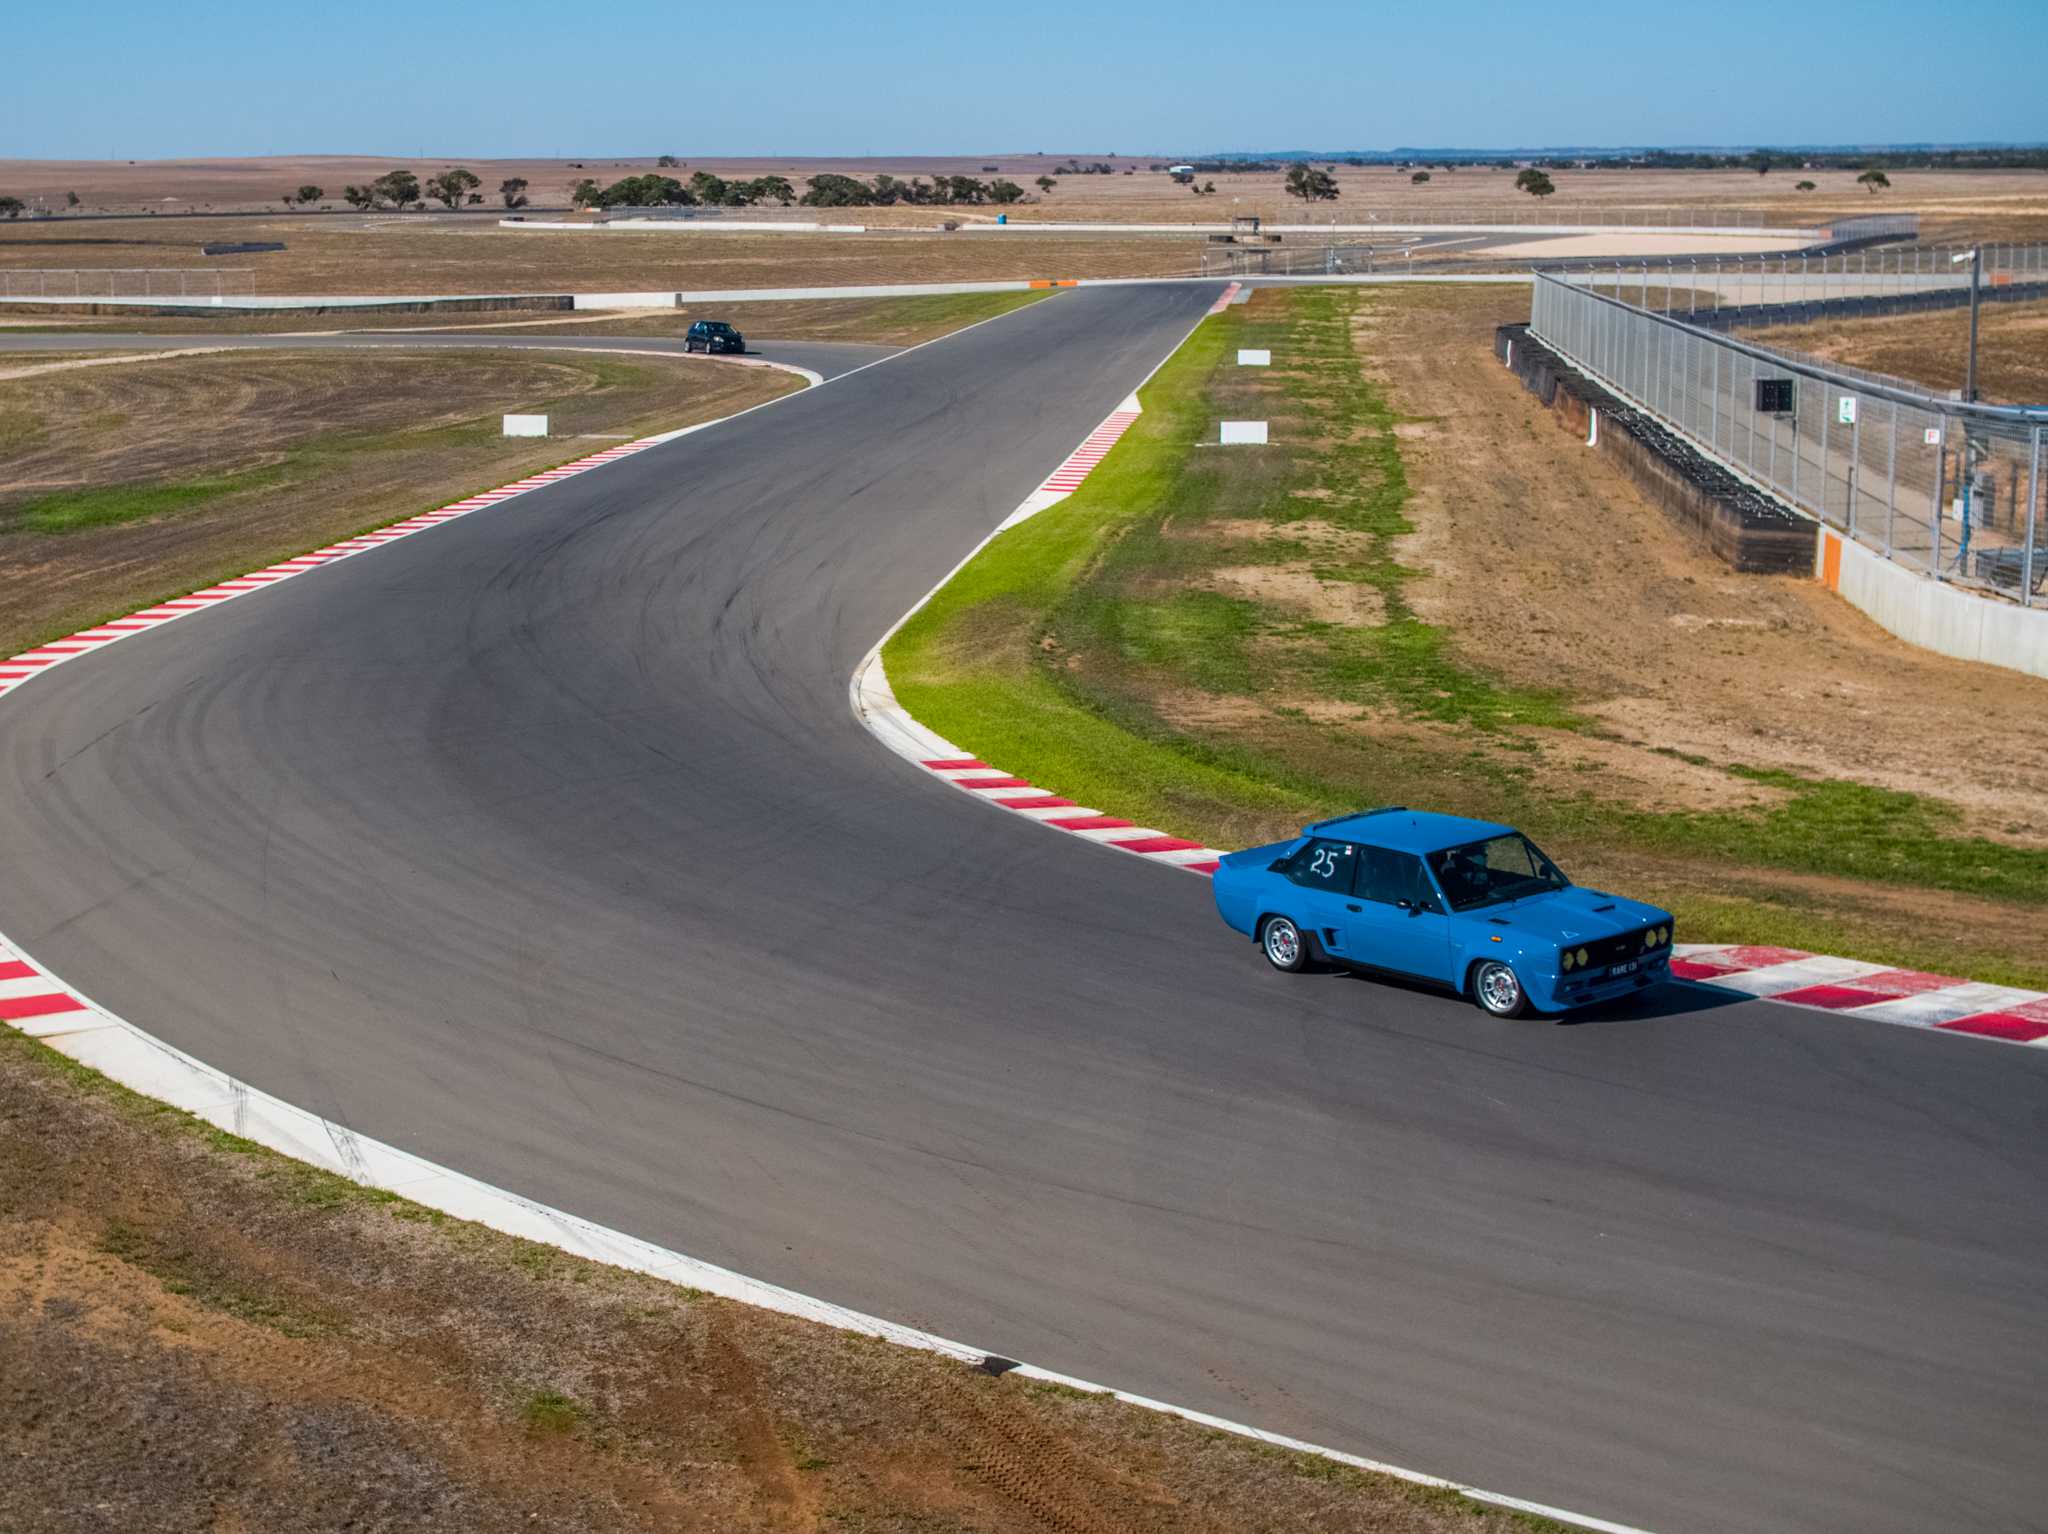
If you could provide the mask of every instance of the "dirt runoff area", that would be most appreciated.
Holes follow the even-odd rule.
[[[1534,1526],[1516,1516],[1055,1386],[1008,1377],[709,1297],[465,1224],[278,1157],[120,1090],[7,1029],[0,1030],[0,1526],[13,1534],[214,1530],[661,1531],[1053,1531],[1057,1534],[1302,1529],[1383,1534],[1501,1534]]]
[[[243,350],[180,356],[58,361],[23,354],[22,376],[0,382],[0,655],[4,655],[646,433],[724,416],[803,386],[781,371],[702,359],[563,353]],[[547,413],[553,435],[544,439],[502,438],[499,416],[506,411]]]
[[[1757,328],[1742,333],[1762,345],[1806,353],[1824,360],[1888,374],[1937,391],[1957,390],[1964,384],[1968,352],[1969,319],[1966,307],[1907,315],[1867,318],[1837,318],[1803,326]],[[2048,302],[1986,303],[1979,310],[1979,394],[1985,400],[2003,404],[2048,405]]]

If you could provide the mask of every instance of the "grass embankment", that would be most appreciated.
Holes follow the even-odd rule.
[[[645,362],[592,354],[516,352],[298,354],[264,351],[134,361],[116,366],[56,370],[0,383],[0,656],[599,450],[612,441],[729,414],[803,386],[787,373],[694,360]],[[550,439],[505,439],[498,428],[505,410],[549,414]]]
[[[1144,414],[1077,494],[996,540],[893,638],[883,656],[898,697],[915,716],[965,748],[1070,798],[1220,846],[1241,846],[1292,833],[1305,820],[1373,803],[1400,802],[1513,821],[1566,858],[1579,876],[1670,903],[1687,939],[1786,943],[1990,979],[2048,986],[2048,962],[2008,931],[2032,932],[2048,899],[2048,849],[1968,834],[1959,811],[1941,800],[1837,775],[1709,757],[1628,738],[1566,671],[1544,686],[1471,661],[1457,634],[1417,611],[1427,572],[1401,561],[1415,524],[1399,417],[1359,365],[1354,329],[1381,298],[1329,289],[1271,293],[1207,322],[1143,392]],[[1678,809],[1609,791],[1599,753],[1622,749],[1711,781],[1697,807]],[[1270,418],[1275,446],[1217,449],[1216,420]],[[1555,614],[1505,598],[1488,622],[1542,628]],[[1273,348],[1272,370],[1234,367],[1237,346]],[[1961,915],[1940,931],[1920,907],[1930,895]]]
[[[0,1527],[11,1531],[228,1529],[673,1530],[1143,1530],[1166,1534],[1313,1528],[1340,1534],[1504,1534],[1554,1526],[1052,1385],[989,1376],[953,1362],[735,1304],[492,1232],[284,1158],[121,1087],[3,1026],[0,1030],[0,1460]]]

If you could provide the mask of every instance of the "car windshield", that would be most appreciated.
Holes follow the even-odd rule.
[[[1510,833],[1429,854],[1427,861],[1453,911],[1464,911],[1568,887],[1569,880],[1521,833]]]

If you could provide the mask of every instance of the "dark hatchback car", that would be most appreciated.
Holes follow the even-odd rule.
[[[693,352],[742,354],[745,350],[744,336],[728,323],[721,321],[700,320],[692,323],[686,334],[685,352]]]

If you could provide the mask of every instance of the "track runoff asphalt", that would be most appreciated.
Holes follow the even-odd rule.
[[[108,1007],[255,1086],[468,1173],[735,1269],[1044,1365],[1396,1463],[1664,1532],[2033,1527],[2048,1488],[2042,1453],[2048,1055],[1671,988],[1571,1026],[1497,1022],[1447,996],[1339,976],[1281,977],[1216,921],[1203,878],[1071,842],[970,801],[869,739],[848,708],[848,677],[865,652],[1176,345],[1217,291],[1184,285],[1065,293],[632,458],[66,664],[11,696],[0,719],[0,930]]]

